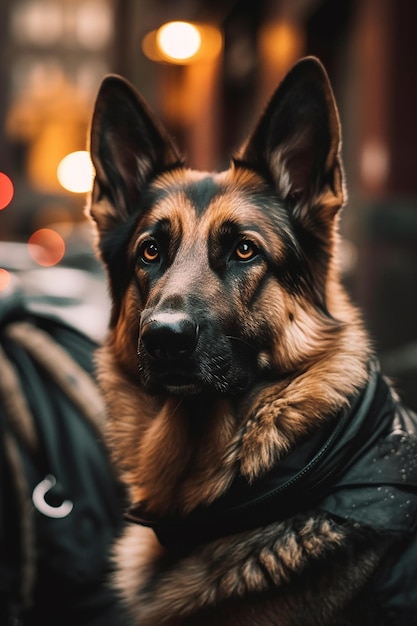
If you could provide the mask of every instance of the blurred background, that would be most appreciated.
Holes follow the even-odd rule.
[[[90,228],[83,215],[86,193],[91,184],[91,166],[85,152],[90,116],[97,88],[106,72],[120,73],[134,83],[166,124],[194,168],[221,169],[244,138],[285,72],[301,56],[314,53],[324,62],[333,83],[344,129],[344,154],[350,202],[344,213],[342,258],[344,277],[353,299],[362,306],[386,373],[392,376],[406,401],[417,409],[417,165],[416,161],[417,61],[417,3],[413,0],[0,0],[0,295],[6,296],[18,281],[31,295],[31,306],[51,311],[60,309],[71,321],[99,339],[106,327],[108,304],[101,269],[95,261]]]

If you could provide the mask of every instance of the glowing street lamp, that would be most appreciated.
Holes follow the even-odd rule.
[[[156,43],[161,53],[170,60],[179,61],[185,61],[190,59],[198,53],[201,45],[201,36],[197,27],[190,23],[179,21],[174,21],[161,26],[156,33]]]
[[[159,29],[148,32],[142,40],[142,49],[146,57],[153,61],[181,65],[188,65],[198,62],[212,60],[218,57],[221,51],[223,42],[221,32],[217,27],[207,24],[176,21],[164,24]]]

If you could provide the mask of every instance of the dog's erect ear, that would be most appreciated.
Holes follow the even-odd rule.
[[[107,231],[117,223],[126,219],[130,213],[134,211],[144,186],[152,176],[168,168],[183,164],[177,149],[167,133],[158,122],[133,86],[120,76],[108,76],[103,81],[97,97],[91,126],[90,151],[96,174],[92,196],[90,212],[100,231]]]
[[[306,206],[325,204],[330,214],[334,214],[343,203],[343,189],[340,156],[340,146],[341,142],[339,118],[332,90],[326,73],[321,63],[313,57],[307,57],[296,64],[278,87],[252,135],[237,160],[263,173],[272,180],[282,198],[290,198],[301,213]]]

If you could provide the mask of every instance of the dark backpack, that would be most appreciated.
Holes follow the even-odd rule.
[[[93,377],[93,356],[96,345],[89,338],[57,318],[31,314],[22,295],[16,292],[0,303],[0,624],[23,624],[116,626],[130,623],[108,583],[111,544],[120,530],[124,502],[123,493],[112,470],[102,438],[104,407]]]

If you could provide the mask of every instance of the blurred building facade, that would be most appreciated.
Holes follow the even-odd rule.
[[[343,247],[346,281],[353,296],[363,308],[381,356],[410,403],[417,407],[417,327],[417,168],[415,164],[417,89],[415,78],[417,5],[413,0],[166,0],[1,0],[0,15],[0,170],[10,176],[16,188],[13,203],[0,213],[0,238],[25,240],[35,229],[58,223],[64,233],[69,223],[81,221],[85,195],[63,191],[55,172],[60,159],[70,152],[84,149],[94,95],[105,72],[121,73],[135,84],[163,120],[189,158],[190,166],[206,169],[221,168],[247,134],[252,123],[284,74],[297,59],[306,54],[318,55],[327,67],[338,100],[344,131],[344,155],[350,200],[342,225],[348,243]],[[196,23],[221,37],[208,41],[203,51],[185,63],[155,57],[144,39],[171,19]]]

